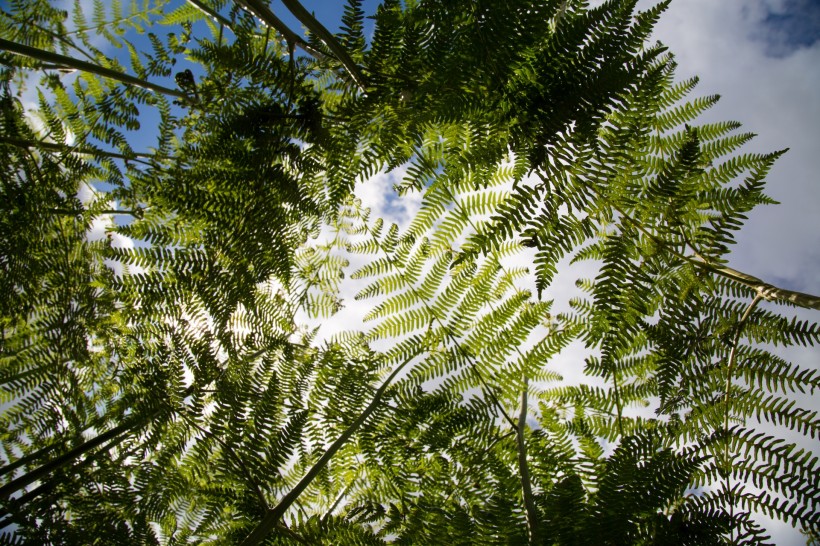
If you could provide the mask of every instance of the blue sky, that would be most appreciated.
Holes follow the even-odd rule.
[[[820,39],[820,3],[816,0],[786,0],[777,5],[766,6],[766,13],[761,22],[759,39],[764,41],[767,53],[773,56],[786,56],[803,47],[810,47]]]
[[[300,3],[307,9],[327,28],[332,32],[336,32],[339,30],[342,16],[344,11],[345,2],[336,0],[305,0]],[[280,0],[274,0],[269,3],[275,13],[293,29],[302,28],[296,19],[292,17]],[[375,12],[376,8],[381,2],[373,0],[363,0],[362,7],[366,15],[371,15]],[[372,29],[372,21],[366,20],[365,27],[367,37]]]

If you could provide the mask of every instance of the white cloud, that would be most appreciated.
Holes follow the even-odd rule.
[[[336,250],[349,260],[349,265],[345,271],[345,277],[340,286],[340,297],[343,303],[343,308],[329,319],[309,319],[306,314],[299,314],[299,320],[311,327],[319,327],[317,340],[329,340],[334,336],[343,332],[368,330],[373,325],[363,321],[364,316],[379,302],[371,299],[357,301],[354,296],[370,283],[372,279],[351,280],[350,275],[371,260],[372,256],[368,255],[353,254]],[[387,226],[394,222],[401,229],[405,229],[420,207],[421,195],[415,194],[399,198],[392,186],[401,180],[407,170],[403,166],[387,173],[381,172],[365,182],[357,184],[355,194],[362,201],[362,206],[371,210],[370,219],[382,218]],[[319,237],[319,241],[330,242],[336,235],[325,227]],[[377,342],[373,347],[377,349],[381,348]]]
[[[388,223],[395,223],[401,228],[406,227],[418,211],[421,203],[421,193],[415,192],[399,197],[393,186],[400,183],[406,172],[406,167],[400,167],[387,173],[380,173],[363,183],[356,185],[356,195],[361,199],[363,206],[371,208],[371,218],[381,217]]]
[[[135,245],[134,240],[115,231],[115,224],[112,214],[100,214],[95,217],[86,233],[86,240],[91,242],[104,240],[108,238],[113,248],[132,249]],[[99,192],[90,185],[83,182],[79,187],[76,198],[86,207],[90,207],[96,200],[104,199],[104,195]],[[103,261],[116,275],[121,276],[125,270],[125,265],[117,260],[107,259]],[[146,268],[133,264],[128,267],[129,273],[144,273]],[[117,202],[113,200],[108,200],[105,206],[110,210],[117,210]]]

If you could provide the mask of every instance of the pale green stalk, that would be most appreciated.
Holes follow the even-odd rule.
[[[262,520],[246,539],[242,542],[240,546],[251,546],[259,544],[278,524],[285,513],[296,500],[325,467],[331,459],[350,439],[379,406],[386,391],[396,376],[416,357],[418,353],[414,353],[403,362],[396,367],[378,389],[370,403],[359,415],[356,419],[325,452],[296,485],[284,496],[276,506],[269,510]]]

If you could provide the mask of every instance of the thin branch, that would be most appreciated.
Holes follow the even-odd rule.
[[[52,491],[59,483],[54,480],[49,480],[42,483],[35,488],[21,495],[20,497],[8,499],[9,504],[12,508],[5,508],[3,513],[9,514],[9,518],[4,519],[0,524],[0,530],[12,523],[16,511],[23,507],[42,494]],[[76,471],[87,466],[96,460],[103,454],[112,449],[115,445],[122,440],[119,438],[113,438],[109,443],[94,453],[87,456],[84,460],[73,466],[72,470]]]
[[[331,51],[342,64],[360,89],[364,90],[366,85],[366,81],[359,68],[344,48],[338,41],[333,34],[328,31],[313,15],[304,8],[298,0],[282,0],[282,2],[287,8],[307,29],[321,40]],[[257,3],[258,0],[251,0]]]
[[[524,375],[521,396],[520,409],[516,431],[517,435],[518,457],[519,472],[522,484],[522,488],[523,498],[525,506],[529,540],[529,545],[536,545],[540,544],[540,540],[538,524],[538,514],[533,496],[530,474],[527,459],[527,449],[525,435],[527,412],[528,381],[528,377]]]
[[[32,462],[57,448],[63,442],[55,442],[55,443],[40,449],[37,451],[22,457],[7,465],[0,468],[0,476],[2,476]]]
[[[301,47],[310,53],[308,43],[295,33],[282,21],[265,5],[257,0],[235,0],[239,5],[263,21],[264,24],[277,30],[288,43],[293,43]]]
[[[69,440],[65,439],[64,440],[56,441],[50,445],[43,447],[32,453],[21,457],[10,463],[0,468],[0,477],[14,471],[22,466],[30,464],[59,447],[63,446]],[[100,424],[101,419],[99,419],[87,424],[77,432],[80,434],[91,428]]]
[[[325,58],[324,54],[310,45],[310,44],[294,32],[282,21],[264,4],[259,0],[234,0],[243,8],[257,17],[268,27],[272,27],[281,34],[289,46],[294,45],[299,47],[315,58],[320,60]]]
[[[700,268],[742,284],[754,290],[768,301],[787,301],[799,307],[820,310],[820,297],[813,295],[785,289],[769,284],[758,278],[728,267],[713,265],[699,255],[689,256],[669,245],[667,241],[661,240],[641,223],[615,204],[610,203],[611,207],[636,228],[658,245],[664,248],[680,259],[696,267]],[[596,193],[599,198],[603,197],[602,192],[594,185],[588,186]],[[549,180],[540,172],[536,170],[535,172],[545,183],[549,184]]]
[[[198,0],[186,0],[191,4],[207,15],[209,16],[217,22],[231,29],[231,21],[226,18],[208,6]]]
[[[83,148],[38,140],[33,141],[0,135],[0,143],[6,144],[28,149],[43,149],[55,152],[59,152],[76,153],[138,162],[151,166],[151,163],[143,160],[148,159],[162,160],[169,159],[169,157],[146,153],[141,153],[125,154],[88,148]]]
[[[395,368],[375,393],[373,398],[366,408],[362,411],[356,419],[325,452],[303,477],[280,501],[273,509],[269,510],[262,520],[246,539],[240,544],[243,546],[253,546],[259,544],[277,525],[286,512],[302,493],[326,466],[331,459],[348,441],[361,426],[372,414],[379,405],[387,389],[398,374],[419,354],[420,350],[415,352]]]
[[[50,461],[0,487],[0,500],[9,498],[16,491],[27,486],[36,481],[45,479],[51,473],[67,466],[82,455],[107,442],[112,441],[106,449],[111,447],[115,441],[120,441],[131,431],[150,422],[163,411],[160,407],[143,418],[135,418],[125,422],[120,425],[81,444]],[[185,392],[184,396],[189,396],[193,391],[194,387],[192,384]]]
[[[66,38],[78,32],[71,32],[64,34],[57,33],[28,19],[22,21],[13,17],[9,18],[24,27],[27,26],[31,26],[45,33],[54,39],[62,43],[68,48],[74,49],[93,63],[95,60],[90,53],[76,45],[73,41]]]
[[[57,64],[118,81],[122,83],[183,99],[188,99],[187,94],[178,90],[172,89],[111,69],[92,63],[10,41],[0,38],[0,49],[48,63]]]
[[[623,428],[623,416],[622,418],[623,411],[622,402],[620,396],[620,386],[618,382],[617,373],[617,367],[613,366],[612,374],[614,395],[614,400],[616,405],[617,413],[617,424],[619,433],[622,437],[624,433]]]
[[[820,297],[813,295],[790,290],[774,286],[758,278],[728,267],[714,265],[698,256],[688,256],[672,247],[665,241],[660,239],[644,227],[642,223],[632,217],[617,205],[611,204],[612,208],[620,214],[634,226],[657,244],[665,248],[677,257],[696,267],[706,270],[744,285],[754,290],[768,301],[788,301],[800,307],[820,310]],[[602,195],[595,186],[590,186],[601,198]],[[541,173],[536,172],[542,179],[546,181]]]
[[[132,422],[127,422],[83,443],[71,450],[10,482],[0,488],[0,499],[7,499],[16,491],[25,487],[36,481],[45,479],[49,474],[70,464],[80,456],[109,441],[113,441],[126,434],[132,429],[141,424],[140,419]]]
[[[820,297],[814,295],[781,288],[770,284],[756,277],[744,273],[726,266],[717,266],[701,260],[685,257],[689,262],[699,266],[724,277],[734,280],[758,292],[759,296],[768,301],[788,301],[800,307],[820,310]]]

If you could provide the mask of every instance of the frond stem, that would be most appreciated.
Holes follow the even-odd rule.
[[[355,479],[349,482],[345,487],[343,491],[339,494],[331,506],[321,518],[320,522],[326,522],[341,502],[348,494],[352,488],[355,482]]]
[[[501,415],[514,430],[517,428],[517,423],[508,413],[483,376],[478,370],[474,362],[471,362],[470,369],[481,384],[483,389],[491,399],[493,403],[501,414]],[[472,352],[463,348],[448,326],[443,325],[447,334],[447,337],[451,339],[462,356],[469,360],[473,360],[475,357]],[[440,321],[436,316],[436,320]]]
[[[2,476],[17,469],[22,466],[30,463],[52,451],[59,446],[59,441],[20,458],[11,463],[0,468],[0,476]]]
[[[198,0],[186,0],[191,4],[207,15],[209,16],[217,22],[226,27],[231,28],[231,21],[226,18],[200,1]]]
[[[294,44],[302,49],[315,58],[320,60],[325,58],[325,55],[312,46],[294,32],[282,21],[264,4],[258,0],[235,0],[239,5],[260,19],[267,27],[272,27],[279,32],[289,45]]]
[[[0,488],[0,499],[8,499],[10,495],[36,481],[44,479],[49,474],[70,464],[81,455],[109,441],[116,441],[140,424],[139,420],[131,422],[127,422],[85,442],[34,470],[27,473],[11,481]]]
[[[323,454],[320,458],[294,487],[286,494],[274,508],[270,509],[257,526],[245,539],[240,546],[253,546],[258,544],[273,530],[290,507],[326,466],[331,459],[348,441],[372,414],[380,404],[387,389],[395,378],[421,351],[417,350],[401,363],[395,367],[376,392],[368,405]]]
[[[118,81],[124,84],[135,86],[182,99],[188,99],[187,93],[172,89],[111,69],[89,62],[83,61],[59,54],[25,45],[0,38],[0,50],[8,51],[12,53],[38,60],[43,62],[57,64]]]
[[[688,256],[670,246],[664,241],[659,239],[652,233],[644,227],[642,223],[632,217],[618,206],[613,204],[612,207],[640,231],[650,238],[657,244],[665,248],[677,257],[694,266],[700,268],[742,284],[754,290],[761,296],[769,301],[788,301],[797,306],[811,309],[820,310],[820,297],[813,295],[790,290],[774,286],[758,278],[726,266],[715,265],[700,257]],[[602,196],[598,189],[593,187],[598,195]]]
[[[13,523],[14,513],[15,510],[23,507],[42,494],[52,491],[59,483],[55,480],[48,480],[31,490],[15,498],[9,499],[9,504],[12,508],[7,508],[3,511],[10,516],[0,521],[0,530]],[[114,438],[106,445],[80,462],[73,466],[73,470],[76,471],[86,466],[95,461],[103,454],[107,452],[116,444],[121,440],[118,438]]]
[[[67,47],[73,49],[94,63],[96,60],[90,53],[78,46],[72,41],[66,38],[69,36],[78,32],[69,32],[64,35],[56,33],[49,29],[27,19],[22,25],[30,25],[42,31],[50,36],[54,39],[62,43]],[[14,18],[10,17],[12,20],[16,20]],[[21,23],[17,19],[16,22]]]
[[[328,31],[311,13],[306,10],[298,0],[282,0],[282,2],[292,14],[326,45],[341,63],[357,85],[363,91],[365,87],[365,79],[359,68],[344,48],[338,41],[333,34]],[[259,0],[252,0],[255,2]]]
[[[536,545],[541,544],[538,523],[538,514],[533,495],[530,474],[527,459],[527,449],[525,437],[528,397],[528,378],[525,373],[523,377],[523,383],[520,400],[520,409],[516,431],[517,436],[518,458],[519,473],[521,478],[523,499],[526,511],[526,516],[528,531],[529,545]]]
[[[618,430],[621,437],[624,433],[623,428],[623,420],[622,416],[623,412],[622,402],[620,396],[620,387],[618,382],[617,373],[617,368],[612,373],[613,384],[614,390],[614,400],[616,405],[617,413],[617,420]]]
[[[33,470],[11,481],[0,488],[0,499],[7,499],[16,491],[36,481],[45,479],[49,473],[68,466],[77,458],[103,444],[110,441],[109,447],[116,441],[120,441],[131,431],[147,423],[156,417],[163,411],[160,407],[143,418],[131,419],[114,428],[87,441]],[[193,385],[185,391],[185,396],[190,395],[193,391]]]
[[[128,161],[135,161],[149,166],[153,165],[144,159],[169,159],[169,157],[146,153],[139,153],[127,154],[84,148],[80,148],[72,146],[38,140],[33,141],[0,135],[0,143],[7,144],[28,149],[43,149],[56,152],[78,153]]]
[[[733,341],[728,360],[724,393],[724,434],[726,435],[724,447],[723,462],[724,467],[722,471],[725,483],[726,489],[730,496],[731,500],[729,507],[730,511],[730,516],[733,520],[734,514],[734,495],[731,488],[731,472],[729,450],[729,444],[730,392],[732,380],[732,375],[736,357],[737,350],[742,331],[752,312],[757,305],[765,296],[760,290],[745,311],[737,324]]]
[[[104,28],[119,24],[139,17],[145,12],[139,11],[127,16],[115,18],[113,18],[109,21],[106,21],[101,24],[97,25],[81,27],[73,31],[66,33],[66,36],[70,36],[84,34],[89,31],[94,30],[98,32]]]
[[[140,208],[132,210],[120,210],[108,209],[97,211],[92,211],[98,214],[123,215],[130,215],[136,218],[141,218],[145,212]],[[88,209],[58,209],[47,209],[46,212],[56,215],[71,216],[80,216],[87,212],[91,211]]]

